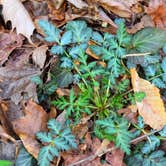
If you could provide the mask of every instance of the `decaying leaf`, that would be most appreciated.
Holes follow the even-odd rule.
[[[85,7],[88,7],[88,3],[87,5],[84,1],[80,0],[68,0],[68,1],[78,8],[81,9]]]
[[[31,66],[25,65],[23,66],[17,66],[19,67],[11,66],[1,67],[0,70],[0,78],[1,82],[0,87],[1,91],[0,92],[0,97],[3,99],[10,99],[16,104],[18,104],[22,99],[31,98],[31,97],[37,100],[36,87],[36,85],[30,81],[31,77],[36,76],[34,75],[39,75],[40,73],[39,69],[33,67]]]
[[[132,14],[132,12],[130,8],[133,4],[135,4],[141,0],[124,0],[126,1],[122,0],[110,0],[112,1],[108,0],[96,0],[100,5],[109,11],[111,11],[117,15],[121,17],[130,18]]]
[[[150,0],[149,5],[146,9],[146,13],[151,17],[156,27],[161,28],[166,28],[166,1],[164,0]]]
[[[25,115],[25,116],[13,121],[12,123],[14,129],[17,134],[21,139],[24,145],[28,152],[34,156],[36,158],[37,158],[40,147],[40,144],[37,142],[36,137],[36,133],[38,132],[46,129],[47,115],[43,108],[31,100],[29,100],[23,111],[24,111]]]
[[[123,153],[120,149],[116,148],[116,149],[111,152],[112,153],[107,153],[106,156],[106,161],[110,164],[112,165],[110,166],[125,166],[124,162],[123,164],[124,152]],[[112,143],[110,143],[110,146],[114,147],[115,145]]]
[[[26,9],[25,9],[23,5],[20,1],[21,0],[1,0],[1,5],[2,3],[3,7],[2,13],[6,22],[10,20],[12,23],[12,28],[14,29],[16,26],[16,30],[17,34],[22,34],[28,38],[29,42],[33,43],[32,42],[30,38],[33,33],[33,32],[35,28],[33,21],[32,21],[30,16]]]
[[[8,58],[8,57],[13,50],[18,47],[21,47],[22,46],[24,37],[23,37],[20,35],[18,35],[13,32],[7,33],[2,33],[1,31],[0,36],[0,65],[2,65]]]
[[[16,141],[13,137],[9,135],[1,125],[0,126],[0,137],[3,137],[1,138],[9,140],[15,143]]]
[[[33,60],[35,63],[36,64],[41,68],[43,68],[46,58],[46,52],[48,48],[46,45],[42,45],[44,46],[37,47],[33,52],[32,56]]]
[[[149,125],[154,129],[161,129],[166,123],[166,114],[163,102],[160,96],[160,94],[159,89],[152,84],[150,82],[139,77],[137,73],[135,68],[134,67],[131,71],[132,85],[135,92],[144,92],[146,95],[142,102],[138,102],[136,103],[138,108],[139,113],[143,118],[145,123]]]

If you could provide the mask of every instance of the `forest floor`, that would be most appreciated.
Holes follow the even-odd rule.
[[[1,0],[0,17],[0,166],[8,166],[12,165],[21,166],[108,166],[166,166],[166,160],[166,46],[166,0],[65,0]]]

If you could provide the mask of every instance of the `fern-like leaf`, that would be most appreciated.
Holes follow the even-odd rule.
[[[46,35],[45,40],[49,42],[55,42],[59,43],[60,35],[60,30],[50,23],[48,21],[44,20],[39,20],[38,23],[39,27],[44,31],[45,35]]]

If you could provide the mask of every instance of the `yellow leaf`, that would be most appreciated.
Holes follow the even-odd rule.
[[[16,28],[17,34],[22,34],[28,38],[29,42],[33,43],[32,42],[30,38],[35,28],[34,24],[30,16],[27,11],[23,5],[20,1],[21,0],[1,0],[1,5],[2,3],[3,7],[2,13],[6,22],[10,20],[12,23],[12,27],[13,29]]]
[[[143,118],[145,123],[152,127],[154,129],[161,129],[166,123],[166,114],[163,102],[160,96],[160,94],[159,89],[152,84],[150,82],[139,77],[137,73],[135,68],[134,68],[129,71],[131,71],[132,85],[134,89],[135,92],[145,92],[146,96],[143,100],[142,102],[138,102],[136,103],[138,108],[139,113]]]

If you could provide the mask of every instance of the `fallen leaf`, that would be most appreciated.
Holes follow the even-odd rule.
[[[110,141],[106,139],[104,139],[101,144],[99,148],[97,149],[95,154],[100,157],[101,157],[102,154],[105,153],[105,152],[108,148],[109,143],[110,145]]]
[[[136,102],[138,109],[139,113],[143,118],[145,123],[149,125],[154,129],[161,129],[166,123],[166,115],[165,108],[163,102],[161,98],[159,89],[152,84],[150,82],[139,77],[137,73],[135,68],[134,68],[130,70],[131,73],[132,85],[135,92],[143,92],[147,95],[146,96],[142,101],[143,102]]]
[[[0,78],[1,82],[0,87],[1,91],[0,92],[0,97],[3,99],[10,99],[17,105],[21,100],[33,97],[37,102],[36,86],[35,84],[31,82],[30,78],[36,75],[40,75],[40,73],[39,69],[35,68],[30,65],[24,65],[24,67],[22,63],[22,66],[14,67],[16,66],[11,66],[1,67],[0,70]]]
[[[146,27],[154,27],[155,26],[153,22],[153,21],[150,16],[146,15],[142,17],[140,22],[136,23],[136,24],[129,28],[127,28],[127,32],[131,34],[133,34],[142,29]]]
[[[141,0],[124,0],[126,1],[122,0],[110,0],[112,1],[106,0],[96,0],[98,4],[102,5],[101,6],[109,11],[111,11],[115,14],[121,17],[130,18],[132,14],[132,12],[130,8],[133,5],[140,1]]]
[[[36,137],[36,133],[40,131],[46,130],[47,116],[47,115],[43,108],[42,107],[31,100],[29,100],[23,111],[24,111],[25,115],[25,116],[13,121],[12,120],[13,127],[15,131],[22,141],[27,151],[31,154],[36,158],[38,157],[38,155],[40,148],[40,144],[37,142]]]
[[[128,108],[123,108],[117,111],[118,114],[122,116],[122,114],[124,118],[125,117],[128,121],[133,123],[137,123],[137,114],[136,110],[137,112],[137,107],[135,105],[131,105],[131,106],[126,107]]]
[[[2,3],[3,7],[2,13],[4,18],[6,22],[10,20],[12,23],[12,28],[14,29],[16,26],[16,30],[17,34],[22,34],[27,37],[30,43],[32,43],[31,39],[30,38],[33,33],[33,32],[35,28],[34,24],[30,16],[27,11],[23,5],[20,1],[21,0],[1,0],[1,5]]]
[[[151,17],[156,27],[161,28],[166,28],[166,1],[164,0],[150,0],[149,2],[149,6],[144,9],[146,9],[146,13]]]
[[[0,125],[0,137],[3,137],[1,138],[6,139],[12,141],[14,143],[17,141],[11,136],[6,132],[8,131],[4,131],[6,130]]]
[[[45,63],[46,57],[46,53],[48,49],[49,48],[45,45],[38,47],[34,50],[33,51],[32,58],[35,64],[37,64],[40,68],[44,68],[43,67]]]
[[[57,95],[61,97],[62,96],[69,96],[70,94],[70,90],[68,89],[61,88],[57,88],[56,91]]]
[[[13,106],[12,108],[10,103],[9,105],[9,102],[1,100],[0,101],[0,123],[2,127],[8,135],[15,137],[16,135],[13,130],[13,128],[11,123],[12,117],[11,119],[12,113],[12,111],[16,111],[14,112],[14,116],[16,116],[18,112],[17,111]],[[10,108],[11,112],[9,110]]]
[[[89,6],[88,5],[88,4],[81,0],[66,0],[68,1],[78,8],[81,9]]]
[[[107,153],[106,155],[106,159],[105,160],[110,164],[112,165],[110,166],[125,166],[124,162],[123,161],[124,156],[124,152],[122,151],[118,148],[116,148],[116,149],[111,152],[112,153]],[[111,147],[115,147],[115,146],[112,142],[110,145]]]
[[[89,46],[86,50],[86,54],[94,58],[95,59],[99,60],[101,58],[98,56],[94,53],[92,51]],[[92,41],[89,41],[88,45],[91,46],[96,45],[96,43]]]
[[[24,37],[23,37],[20,35],[15,34],[14,32],[4,33],[1,32],[0,35],[0,65],[2,65],[8,58],[8,57],[13,50],[18,47],[21,47],[22,46]]]
[[[64,20],[65,19],[66,3],[62,3],[65,1],[63,0],[50,0],[48,1],[47,2],[48,7],[49,11],[49,18],[50,16],[51,20],[54,20],[60,22]],[[55,1],[57,2],[54,2]]]

